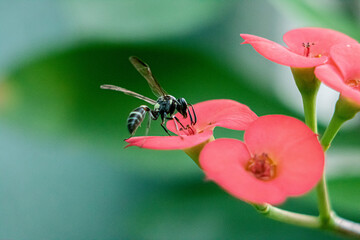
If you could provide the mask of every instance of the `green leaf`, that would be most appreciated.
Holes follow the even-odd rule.
[[[193,31],[217,19],[224,14],[224,10],[231,4],[219,1],[211,0],[206,1],[196,0],[170,1],[164,1],[158,0],[152,1],[140,0],[110,1],[105,3],[102,1],[89,1],[85,2],[73,1],[60,2],[73,23],[72,27],[75,31],[98,38],[109,38],[120,40],[143,41],[150,38],[162,38],[182,34]]]
[[[335,211],[338,215],[343,217],[348,218],[354,221],[359,222],[359,216],[360,208],[359,204],[360,200],[360,195],[358,191],[360,188],[360,177],[344,177],[329,181],[329,191],[331,202]]]
[[[37,2],[2,0],[0,4],[0,38],[0,69],[12,66],[23,60],[31,58],[55,49],[63,49],[72,44],[87,40],[106,40],[114,42],[147,42],[157,40],[164,40],[187,35],[205,28],[226,16],[228,10],[236,3],[232,1],[228,2],[212,0],[184,0],[180,1],[142,0],[100,1],[101,0],[81,1],[45,1]]]

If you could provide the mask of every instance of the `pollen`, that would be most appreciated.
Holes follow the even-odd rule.
[[[360,90],[360,80],[356,79],[351,79],[353,80],[348,80],[347,83],[347,85],[351,87],[352,88],[359,90]]]
[[[260,155],[255,155],[254,157],[249,160],[246,166],[246,170],[252,174],[255,177],[260,180],[267,181],[273,179],[276,175],[276,165],[269,156],[265,153],[264,153]]]
[[[304,54],[302,54],[306,57],[309,57],[310,53],[310,48],[312,45],[316,45],[314,43],[306,42],[307,43],[302,43],[302,45],[304,48]]]
[[[180,132],[181,131],[187,135],[187,136],[194,135],[198,133],[200,133],[203,131],[199,131],[199,132],[194,128],[188,124],[186,127],[187,128],[180,128]]]

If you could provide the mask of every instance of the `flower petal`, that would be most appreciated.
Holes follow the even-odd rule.
[[[314,133],[301,121],[291,117],[280,115],[270,115],[260,117],[249,126],[244,135],[245,142],[248,147],[249,151],[253,154],[259,155],[265,153],[277,164],[276,173],[276,177],[270,181],[287,194],[291,196],[296,196],[306,193],[314,187],[320,179],[322,175],[324,167],[324,153],[315,133]]]
[[[343,89],[341,93],[341,95],[349,99],[355,103],[359,105],[360,105],[360,93],[359,91],[349,87],[344,89]]]
[[[302,52],[299,56],[299,54],[293,52],[277,43],[263,38],[248,34],[239,34],[245,40],[244,43],[251,44],[256,51],[263,56],[269,60],[286,66],[301,68],[307,68],[317,66],[326,62],[327,61],[327,57],[314,58],[304,57]]]
[[[331,29],[321,28],[307,27],[309,28],[300,28],[289,31],[283,35],[283,39],[291,51],[301,55],[305,54],[304,53],[304,48],[303,44],[310,43],[310,57],[329,56],[330,49],[333,45],[341,43],[348,44],[353,44],[358,42],[356,40],[340,32]]]
[[[237,130],[245,130],[251,122],[257,119],[257,115],[252,111],[245,105],[235,101],[226,99],[221,99],[217,100],[211,100],[198,103],[193,106],[196,114],[197,119],[197,123],[193,126],[199,133],[205,130],[212,129],[217,126]],[[185,127],[190,124],[190,120],[189,115],[185,120],[178,112],[176,115],[180,120]],[[167,128],[172,132],[176,133],[174,122],[172,120],[167,122]]]
[[[335,66],[328,64],[326,64],[315,68],[315,74],[318,79],[325,84],[336,91],[338,91],[341,95],[350,99],[356,102],[356,103],[360,104],[360,92],[357,90],[352,88],[345,83],[341,73],[339,71]]]
[[[277,204],[282,203],[286,197],[280,189],[269,181],[267,182],[256,179],[253,175],[245,170],[247,162],[250,160],[251,156],[245,144],[237,139],[218,139],[205,145],[205,146],[200,154],[200,164],[208,179],[215,181],[219,185],[232,195],[245,201],[260,204],[264,203]]]
[[[325,84],[331,88],[337,91],[341,92],[343,88],[349,87],[344,83],[344,82],[341,74],[335,66],[331,64],[324,64],[326,65],[319,66],[315,68],[315,74],[318,79]]]
[[[143,148],[159,150],[177,150],[189,148],[197,145],[204,142],[209,139],[212,135],[212,131],[208,130],[198,134],[194,135],[180,137],[176,136],[154,136],[134,137],[124,140],[129,144],[125,147],[135,146]]]
[[[330,55],[333,60],[334,61],[341,72],[344,80],[354,80],[356,79],[360,81],[360,44],[351,44],[353,45],[347,44],[339,44],[334,46],[333,46],[330,51]]]

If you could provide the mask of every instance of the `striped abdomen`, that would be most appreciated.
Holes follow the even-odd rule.
[[[132,111],[129,116],[127,120],[127,126],[129,131],[132,136],[145,118],[146,111],[144,107],[142,106],[140,106]]]

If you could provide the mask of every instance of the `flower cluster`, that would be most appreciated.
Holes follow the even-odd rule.
[[[223,99],[206,101],[194,105],[193,113],[197,116],[195,121],[182,112],[175,115],[169,114],[166,127],[177,136],[154,136],[132,137],[126,140],[129,146],[160,150],[183,150],[203,171],[207,179],[214,182],[230,194],[244,201],[252,204],[261,213],[272,219],[295,225],[329,230],[351,236],[360,237],[360,224],[346,220],[336,215],[331,208],[324,172],[325,153],[343,123],[352,118],[360,111],[360,44],[354,39],[342,33],[330,29],[318,28],[298,28],[285,33],[283,39],[287,47],[264,38],[248,34],[239,34],[244,40],[243,44],[249,44],[264,57],[276,63],[290,67],[303,102],[305,123],[295,118],[283,115],[273,115],[257,116],[249,107],[236,101]],[[336,104],[334,113],[325,131],[319,140],[316,117],[316,98],[321,82],[339,92],[339,99]],[[314,216],[288,211],[272,206],[283,203],[288,197],[301,196],[315,187],[317,192],[319,216]],[[214,139],[213,131],[216,126],[244,132],[242,140],[225,138]]]
[[[242,44],[250,44],[259,53],[266,58],[276,63],[295,68],[310,68],[315,67],[315,75],[323,83],[337,91],[343,96],[360,105],[360,45],[356,40],[342,33],[330,29],[318,28],[300,28],[289,31],[284,35],[283,40],[288,45],[288,49],[270,40],[247,34],[239,34],[245,40]]]
[[[320,81],[337,91],[343,96],[351,100],[360,105],[360,44],[342,44],[336,45],[331,48],[330,53],[331,61],[327,64],[320,66],[315,69],[315,74]]]
[[[182,149],[200,166],[208,179],[213,181],[234,196],[248,202],[258,204],[279,204],[285,201],[287,197],[303,195],[314,187],[321,180],[324,170],[324,151],[325,147],[320,144],[315,128],[310,128],[301,121],[294,118],[282,115],[269,115],[259,117],[247,106],[232,100],[210,100],[193,105],[199,120],[196,125],[191,125],[189,118],[183,118],[178,112],[176,116],[186,128],[176,132],[175,121],[168,121],[167,128],[174,133],[178,133],[182,136],[156,136],[134,137],[126,140],[130,146],[136,146],[149,149],[168,150]],[[287,32],[283,38],[288,47],[279,44],[260,37],[248,34],[239,34],[245,40],[242,44],[249,44],[259,53],[266,58],[274,62],[291,67],[295,79],[301,93],[310,89],[311,94],[316,95],[319,80],[339,92],[341,97],[345,98],[360,111],[360,45],[357,41],[342,33],[333,30],[320,28],[301,28]],[[213,134],[213,130],[216,126],[244,131],[244,140],[220,138],[215,140]],[[310,81],[316,84],[312,85],[300,82]]]

